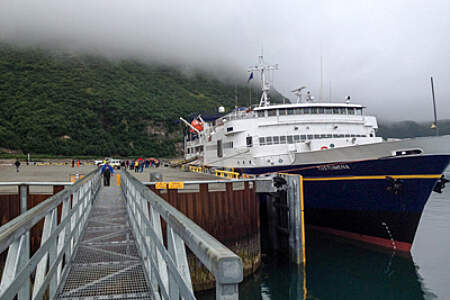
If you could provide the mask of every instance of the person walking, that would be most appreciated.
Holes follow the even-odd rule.
[[[139,167],[139,162],[140,161],[136,160],[134,165],[135,171],[134,169],[135,173],[138,173]]]
[[[104,186],[110,186],[110,176],[115,173],[114,172],[113,168],[109,165],[109,162],[106,162],[103,166],[101,170],[101,174],[103,175],[104,182]]]
[[[16,171],[19,172],[19,168],[21,164],[19,160],[17,158],[15,163],[14,163],[16,167]]]
[[[72,168],[74,168],[75,162],[76,161],[72,159]]]

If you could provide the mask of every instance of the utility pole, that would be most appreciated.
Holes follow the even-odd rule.
[[[433,77],[431,77],[431,81],[432,97],[433,102],[434,116],[434,122],[431,127],[431,128],[435,129],[435,133],[437,137],[439,134],[439,130],[437,118],[437,114],[435,98],[434,87]]]

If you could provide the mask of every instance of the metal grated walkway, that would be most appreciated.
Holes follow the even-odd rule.
[[[70,271],[58,295],[59,299],[145,299],[152,299],[149,285],[146,279],[142,265],[128,221],[127,211],[119,187],[113,184],[111,179],[113,185],[106,187],[101,187],[88,220],[87,227],[73,260]]]

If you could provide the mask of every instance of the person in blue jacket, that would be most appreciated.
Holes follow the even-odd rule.
[[[107,162],[102,166],[101,173],[103,175],[104,181],[104,186],[109,186],[110,184],[110,178],[111,174],[114,174],[114,170],[113,169],[109,164],[109,162]]]

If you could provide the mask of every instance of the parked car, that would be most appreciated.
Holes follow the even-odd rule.
[[[100,166],[104,165],[105,161],[107,161],[113,168],[120,169],[121,164],[121,160],[117,159],[107,158],[103,160],[95,160],[94,163],[95,165]]]

